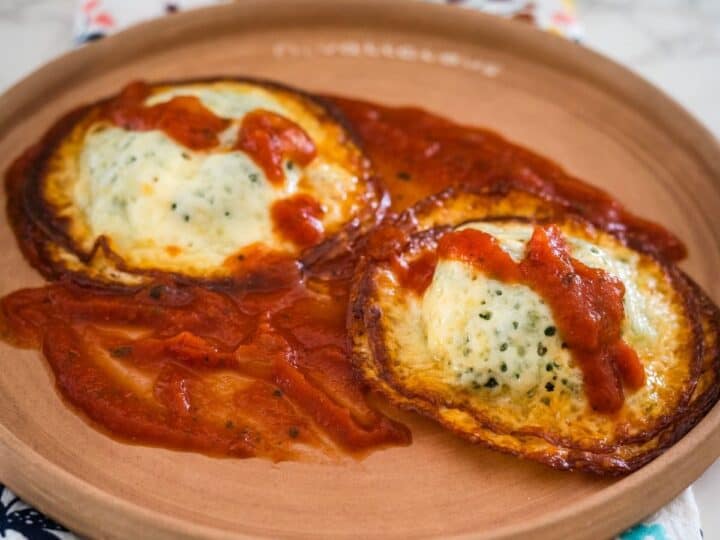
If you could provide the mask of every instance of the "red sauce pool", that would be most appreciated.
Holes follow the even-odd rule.
[[[16,291],[1,300],[2,336],[20,346],[41,348],[55,375],[57,387],[68,402],[101,427],[123,440],[219,455],[266,457],[272,459],[301,459],[309,455],[361,454],[381,446],[410,443],[409,431],[370,406],[350,363],[345,324],[349,287],[348,272],[318,272],[281,257],[251,261],[238,262],[243,279],[221,285],[192,285],[163,281],[131,291],[79,285],[66,278],[40,288]],[[388,190],[394,211],[403,209],[426,196],[459,182],[521,187],[557,201],[638,247],[676,261],[684,255],[684,245],[662,228],[632,216],[606,194],[567,175],[556,165],[485,130],[460,126],[416,108],[390,108],[335,97]],[[218,135],[228,124],[215,116],[193,98],[179,97],[147,109],[139,106],[149,90],[140,83],[129,87],[103,111],[113,122],[133,130],[161,129],[191,149],[208,149],[218,144]],[[246,142],[240,143],[273,178],[282,155],[306,164],[315,150],[294,128],[261,113],[244,123]],[[311,245],[323,234],[315,224],[319,210],[307,201],[295,201],[292,212],[276,206],[277,222],[298,245]],[[627,384],[640,379],[632,359],[618,343],[610,358]],[[432,275],[433,261],[429,259],[408,270],[412,286],[421,291]],[[21,192],[15,184],[23,181],[31,159],[10,169],[7,186],[11,198]],[[362,243],[332,263],[339,268],[352,268]],[[599,330],[603,342],[612,343],[613,330]],[[396,243],[389,231],[385,249],[392,252]],[[612,283],[603,284],[611,293],[617,295]],[[559,254],[550,261],[568,262]]]
[[[387,107],[361,101],[342,98],[332,98],[348,118],[351,126],[357,133],[364,149],[392,195],[392,209],[401,210],[432,194],[453,185],[469,185],[493,188],[517,188],[531,192],[562,205],[599,227],[625,240],[634,248],[659,254],[663,258],[676,261],[686,257],[686,250],[681,241],[661,226],[633,215],[608,194],[568,174],[553,162],[525,148],[511,143],[492,131],[473,127],[461,126],[441,117],[414,107]]]

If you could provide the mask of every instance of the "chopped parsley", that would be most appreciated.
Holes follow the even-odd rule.
[[[112,357],[119,358],[129,356],[132,352],[132,347],[128,346],[119,346],[111,349],[110,353]]]

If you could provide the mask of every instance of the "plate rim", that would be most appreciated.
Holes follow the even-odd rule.
[[[372,11],[382,15],[382,25],[417,23],[417,30],[452,25],[455,36],[483,29],[484,42],[507,40],[528,45],[531,59],[563,71],[611,93],[658,126],[714,178],[714,188],[720,191],[720,144],[704,125],[665,93],[633,72],[598,53],[532,27],[471,10],[402,0],[342,0],[247,0],[243,2],[201,8],[141,23],[100,41],[64,54],[37,69],[9,88],[0,98],[0,139],[22,120],[23,114],[47,92],[64,87],[88,65],[100,61],[112,51],[115,61],[100,68],[99,72],[108,71],[138,54],[143,44],[158,49],[181,33],[221,21],[227,26],[249,15],[266,17],[301,9],[321,14],[320,23],[338,21],[351,25],[352,14]],[[720,405],[716,405],[688,434],[661,456],[638,471],[573,505],[519,524],[509,524],[496,530],[486,538],[507,539],[533,534],[538,538],[552,537],[563,532],[586,535],[613,534],[651,513],[674,497],[709,467],[720,454]],[[47,460],[0,423],[0,472],[6,485],[22,498],[81,534],[91,535],[99,531],[94,522],[135,524],[123,532],[143,530],[157,538],[199,537],[208,538],[250,537],[257,533],[236,532],[200,524],[137,505],[124,498],[116,497]],[[53,479],[62,497],[54,496],[27,479],[22,471],[39,470]],[[97,504],[92,516],[70,511],[80,501],[92,501]],[[632,497],[643,502],[636,508],[626,509],[617,503]],[[653,478],[669,479],[658,489],[648,492],[647,485]],[[691,459],[694,450],[704,445],[717,450],[698,454],[702,459]],[[477,532],[469,531],[457,537],[473,537]],[[577,47],[573,54],[567,54],[568,47]],[[73,504],[68,506],[67,500],[74,497]]]

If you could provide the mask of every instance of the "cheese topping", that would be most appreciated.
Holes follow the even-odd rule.
[[[448,382],[477,389],[505,390],[517,395],[557,389],[577,393],[582,387],[582,376],[557,332],[550,309],[536,292],[524,285],[504,283],[487,277],[473,265],[455,260],[439,260],[432,282],[421,300],[421,317],[428,349],[434,359],[443,366]],[[567,242],[572,256],[588,266],[602,269],[621,280],[627,290],[624,297],[625,315],[623,337],[633,346],[653,339],[656,335],[648,311],[662,309],[664,306],[649,306],[637,283],[637,256],[628,250],[616,255],[581,238],[569,236]],[[471,223],[462,227],[480,230],[495,237],[501,248],[518,262],[522,257],[533,230],[532,225],[519,223]]]
[[[289,182],[284,190],[276,189],[267,182],[261,169],[248,157],[239,151],[208,155],[187,150],[159,131],[129,132],[113,126],[88,134],[80,159],[80,174],[75,187],[75,196],[78,206],[84,211],[94,238],[102,234],[110,238],[112,247],[132,264],[151,259],[167,268],[217,266],[240,247],[257,242],[274,243],[268,208],[274,201],[296,190],[296,183]]]

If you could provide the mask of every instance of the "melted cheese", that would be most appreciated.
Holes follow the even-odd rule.
[[[525,285],[504,283],[488,278],[473,265],[453,260],[441,260],[438,264],[432,282],[421,300],[421,315],[428,351],[443,370],[447,382],[476,389],[482,388],[496,393],[527,394],[556,391],[577,393],[582,384],[582,376],[558,335],[551,311],[539,295]],[[600,268],[621,280],[626,287],[624,337],[634,347],[653,340],[657,333],[650,321],[667,310],[667,306],[653,305],[640,291],[637,256],[629,251],[615,254],[582,238],[569,236],[567,240],[572,256],[591,267]],[[463,226],[481,230],[495,237],[503,250],[518,262],[524,255],[525,247],[532,233],[532,226],[520,223],[473,223]]]
[[[422,319],[426,334],[428,350],[436,360],[445,366],[449,382],[478,389],[482,387],[490,390],[506,388],[518,393],[532,392],[548,383],[554,384],[553,376],[561,373],[566,385],[576,389],[580,382],[577,370],[569,369],[570,357],[557,335],[550,310],[538,295],[524,285],[507,284],[479,275],[475,269],[464,263],[456,261],[443,261],[438,264],[433,281],[422,301]]]
[[[132,264],[141,264],[148,259],[168,268],[218,266],[240,247],[258,242],[279,244],[274,237],[268,209],[274,201],[296,190],[292,182],[283,189],[276,189],[268,182],[262,170],[247,156],[240,152],[210,154],[193,152],[176,143],[161,131],[129,132],[113,126],[88,134],[80,159],[80,174],[75,187],[75,198],[91,229],[91,239],[101,235],[109,236],[113,248]]]

